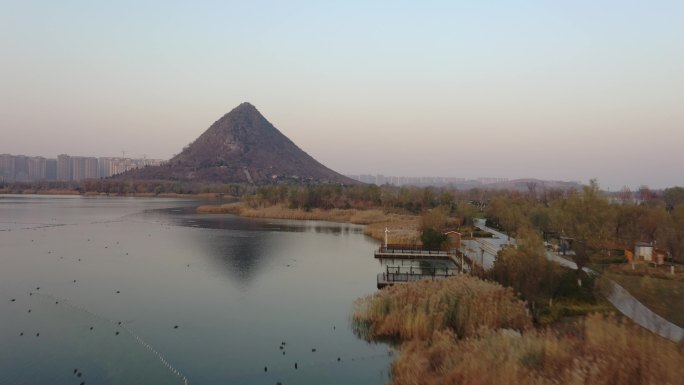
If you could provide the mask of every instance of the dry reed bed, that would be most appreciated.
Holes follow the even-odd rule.
[[[417,242],[418,236],[418,217],[410,215],[392,214],[385,213],[381,210],[375,209],[362,210],[356,209],[333,209],[329,210],[315,209],[307,211],[300,209],[291,209],[278,205],[254,208],[245,205],[241,203],[233,203],[220,205],[204,205],[197,208],[197,213],[232,214],[245,217],[294,220],[312,220],[327,221],[367,225],[364,229],[364,234],[378,240],[384,240],[384,231],[386,227],[392,230],[389,237],[392,244],[411,244]]]
[[[476,338],[457,340],[455,335],[449,331],[439,331],[429,340],[412,340],[403,345],[399,356],[392,368],[392,378],[395,385],[423,384],[427,385],[474,384],[591,384],[599,385],[618,384],[680,384],[684,378],[684,354],[681,347],[645,331],[626,321],[622,322],[610,317],[594,314],[586,318],[581,328],[583,335],[577,336],[557,335],[550,331],[528,331],[521,336],[505,331],[491,331]]]
[[[356,301],[353,318],[360,334],[367,338],[397,337],[403,340],[415,338],[420,339],[429,339],[435,331],[449,331],[462,338],[475,335],[484,329],[496,329],[503,328],[519,330],[527,330],[532,324],[524,302],[516,298],[512,290],[495,283],[483,281],[472,276],[460,275],[450,279],[439,281],[425,281],[393,286]]]

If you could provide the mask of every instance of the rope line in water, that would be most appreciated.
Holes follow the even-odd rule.
[[[36,292],[30,292],[35,295],[55,299],[62,302],[66,305],[77,310],[79,310],[99,319],[104,320],[124,330],[130,335],[142,346],[151,352],[154,356],[158,358],[163,365],[172,373],[177,376],[182,380],[184,385],[188,385],[188,379],[182,372],[174,367],[155,349],[148,343],[139,336],[129,329],[122,323],[107,318],[94,313],[91,311],[81,306],[75,304],[68,299],[49,294]]]
[[[142,346],[155,356],[170,372],[177,376],[182,380],[184,385],[188,385],[188,379],[182,372],[170,364],[163,355],[138,335],[126,327],[124,323],[106,318],[72,302],[71,300],[42,292],[34,291],[30,293],[40,296],[54,299],[60,301],[70,307],[88,314],[94,317],[105,321],[124,330],[138,342]],[[339,365],[341,362],[336,360],[319,360],[321,361],[298,362],[298,369],[314,368],[326,366]],[[346,357],[342,362],[348,362],[364,361],[382,358],[394,354],[391,350],[386,353],[374,354],[370,355],[351,357]],[[273,373],[286,373],[282,370],[270,371]]]

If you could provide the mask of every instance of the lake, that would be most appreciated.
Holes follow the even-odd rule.
[[[361,226],[334,223],[247,219],[228,215],[203,215],[195,213],[196,202],[183,200],[98,197],[16,196],[0,195],[0,384],[206,384],[382,384],[388,382],[391,351],[387,345],[368,343],[353,334],[351,316],[354,300],[376,291],[376,274],[381,268],[372,255],[377,243],[363,235]]]

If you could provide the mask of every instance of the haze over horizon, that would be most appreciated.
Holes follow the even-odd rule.
[[[316,160],[343,174],[525,178],[586,181],[596,177],[603,188],[637,187],[644,184],[654,188],[684,185],[684,153],[680,150],[684,139],[684,50],[683,3],[678,1],[537,3],[529,2],[424,2],[416,4],[394,2],[325,4],[314,2],[117,2],[113,3],[17,1],[1,1],[0,33],[4,59],[0,62],[0,153],[52,156],[62,153],[93,156],[118,156],[124,149],[130,156],[169,159],[226,113],[245,100],[255,105],[270,122]]]

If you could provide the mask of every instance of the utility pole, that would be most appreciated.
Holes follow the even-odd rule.
[[[388,245],[388,234],[390,231],[386,226],[385,231],[385,249],[387,249]]]

